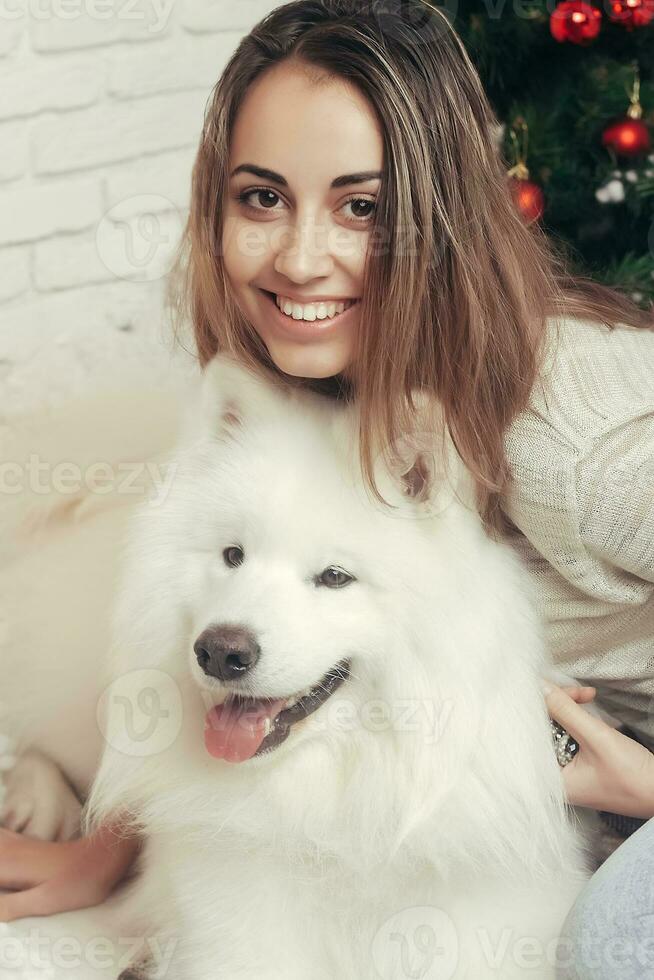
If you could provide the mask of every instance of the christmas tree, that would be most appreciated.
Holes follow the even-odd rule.
[[[502,125],[497,136],[505,157],[516,202],[527,221],[539,220],[564,253],[573,269],[626,292],[646,309],[654,302],[654,155],[651,138],[654,128],[654,0],[606,0],[602,7],[579,0],[511,0],[460,0],[451,19],[481,76],[489,98]]]

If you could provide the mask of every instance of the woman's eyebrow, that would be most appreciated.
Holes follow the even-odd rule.
[[[230,179],[241,173],[248,172],[261,179],[276,183],[284,187],[288,187],[288,182],[283,176],[269,169],[260,167],[254,164],[246,163],[238,166],[230,175]],[[382,175],[381,171],[365,171],[351,174],[343,175],[334,179],[331,184],[331,188],[338,188],[353,184],[363,183],[372,180],[381,179]]]

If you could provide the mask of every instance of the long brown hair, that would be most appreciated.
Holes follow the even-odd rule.
[[[285,384],[309,386],[329,394],[356,398],[360,409],[361,464],[369,489],[381,500],[373,477],[374,457],[411,428],[415,416],[410,391],[419,387],[438,396],[456,450],[475,478],[477,507],[489,533],[505,528],[500,502],[511,478],[503,442],[508,425],[526,407],[541,364],[547,319],[562,316],[652,329],[654,319],[624,295],[568,271],[565,261],[537,223],[526,226],[509,195],[504,164],[492,133],[498,123],[463,44],[442,13],[421,0],[386,5],[367,0],[297,0],[276,8],[242,39],[209,98],[193,173],[190,213],[168,289],[174,320],[190,317],[202,366],[218,351],[229,350],[254,369]],[[357,86],[377,111],[384,138],[385,169],[373,223],[369,250],[359,317],[360,326],[347,385],[339,378],[322,381],[289,377],[276,368],[265,346],[234,302],[221,262],[222,214],[227,187],[230,140],[235,118],[250,85],[269,67],[289,58],[315,76],[340,77]]]

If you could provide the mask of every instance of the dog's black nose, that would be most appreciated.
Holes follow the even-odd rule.
[[[206,628],[194,642],[194,649],[199,665],[206,674],[224,681],[238,679],[254,667],[260,656],[260,648],[253,635],[248,629],[240,626],[214,624]]]

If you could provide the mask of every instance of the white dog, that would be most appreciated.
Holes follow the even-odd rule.
[[[554,977],[559,927],[587,875],[579,836],[570,821],[539,681],[548,666],[524,571],[512,551],[487,538],[472,507],[472,481],[448,443],[414,434],[395,447],[395,466],[377,462],[376,481],[392,511],[367,496],[358,463],[358,410],[313,394],[275,390],[223,355],[206,369],[202,406],[174,455],[175,475],[166,498],[143,506],[132,529],[114,624],[111,670],[102,704],[106,747],[89,802],[90,823],[128,812],[147,835],[140,876],[126,897],[129,918],[175,946],[165,975],[173,980],[373,980]],[[162,975],[143,962],[139,976]]]

